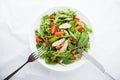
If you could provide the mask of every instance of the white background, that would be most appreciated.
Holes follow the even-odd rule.
[[[58,6],[69,6],[77,9],[87,16],[88,18],[91,22],[93,26],[94,40],[94,44],[92,48],[92,56],[96,58],[100,63],[102,63],[106,70],[107,71],[114,77],[118,80],[120,80],[120,0],[0,0],[0,78],[1,80],[17,68],[24,63],[31,51],[29,49],[29,45],[28,34],[32,26],[39,15],[45,11],[51,8]],[[57,72],[46,69],[46,68],[39,64],[40,63],[36,61],[27,65],[14,76],[11,80],[110,80],[105,76],[95,67],[90,63],[88,62],[81,67],[75,70],[66,72]]]

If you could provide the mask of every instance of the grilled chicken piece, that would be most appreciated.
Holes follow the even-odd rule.
[[[64,23],[60,25],[59,28],[62,29],[66,29],[71,27],[71,24],[67,23]]]
[[[66,50],[68,46],[68,41],[66,40],[63,45],[61,49],[60,48],[59,52],[62,52]]]
[[[65,39],[61,39],[57,41],[52,44],[53,47],[57,46],[61,44],[65,41]]]

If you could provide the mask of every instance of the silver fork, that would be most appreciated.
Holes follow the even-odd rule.
[[[79,53],[81,54],[88,60],[93,64],[104,74],[112,80],[117,80],[114,78],[107,72],[106,71],[101,63],[100,63],[94,58],[90,55],[86,53],[84,53],[86,52],[81,49],[78,49]]]
[[[36,51],[30,54],[32,55],[29,55],[28,60],[21,66],[8,76],[3,80],[8,80],[17,72],[28,63],[31,62],[32,62],[38,59],[39,57],[40,56],[46,52],[46,51],[43,46],[41,47]]]

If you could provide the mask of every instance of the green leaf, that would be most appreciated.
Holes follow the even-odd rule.
[[[63,60],[63,63],[66,64],[70,64],[74,62],[76,60]]]
[[[60,37],[52,36],[49,40],[50,43],[52,43],[58,40],[59,38]]]
[[[81,35],[81,32],[80,32],[76,30],[75,36],[77,40],[78,42]]]
[[[45,60],[46,63],[49,64],[54,65],[58,63],[56,62],[51,62],[49,57],[46,57]]]
[[[84,28],[86,32],[92,33],[92,29],[88,28],[87,24],[84,22],[82,21],[80,22],[84,24]]]
[[[84,47],[84,45],[88,37],[88,34],[86,32],[82,32],[79,40],[77,46],[82,47]],[[85,40],[85,41],[84,42],[84,40]]]
[[[85,48],[82,49],[87,52],[88,52],[88,51],[90,48],[90,44],[88,43]]]
[[[40,57],[44,59],[44,58],[51,52],[46,49],[46,52],[40,56]],[[38,52],[38,54],[39,54],[39,53]]]
[[[74,56],[69,52],[71,51],[65,51],[56,56],[62,59],[64,64],[69,64],[74,62],[74,60],[69,60],[74,58]]]
[[[41,24],[49,24],[50,22],[49,23],[50,20],[49,15],[46,15],[42,17]]]
[[[69,10],[63,11],[65,10],[61,10],[61,11],[56,12],[54,23],[58,24],[60,21],[62,23],[71,21],[76,15],[76,12]]]
[[[74,38],[77,39],[75,35],[69,30],[68,30],[70,35]]]
[[[68,50],[70,50],[70,51],[76,48],[76,46],[72,44],[70,38],[68,40]]]
[[[72,26],[68,29],[72,32],[75,32],[76,31],[75,28],[78,24],[78,21],[72,20],[69,22],[71,25]]]
[[[89,36],[87,32],[85,36],[85,37],[82,43],[83,48],[84,47],[88,44],[89,40]]]
[[[37,49],[41,47],[42,43],[37,43],[36,45]]]
[[[71,20],[69,23],[72,25],[70,26],[75,28],[78,24],[78,21],[74,20]]]

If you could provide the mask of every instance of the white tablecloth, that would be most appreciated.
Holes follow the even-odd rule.
[[[92,48],[92,56],[96,58],[100,63],[102,63],[106,70],[107,71],[114,77],[118,80],[120,80],[120,0],[0,0],[0,79],[2,80],[3,79],[9,74],[17,68],[24,63],[28,56],[31,52],[29,48],[29,45],[28,34],[33,24],[39,15],[45,11],[53,7],[58,6],[69,6],[75,8],[79,10],[87,16],[91,22],[93,26],[94,38],[94,44]],[[11,80],[110,80],[105,76],[93,65],[89,62],[88,62],[78,69],[66,72],[60,72],[52,71],[39,64],[39,62],[35,61],[35,62],[28,64],[13,77],[12,76]]]

